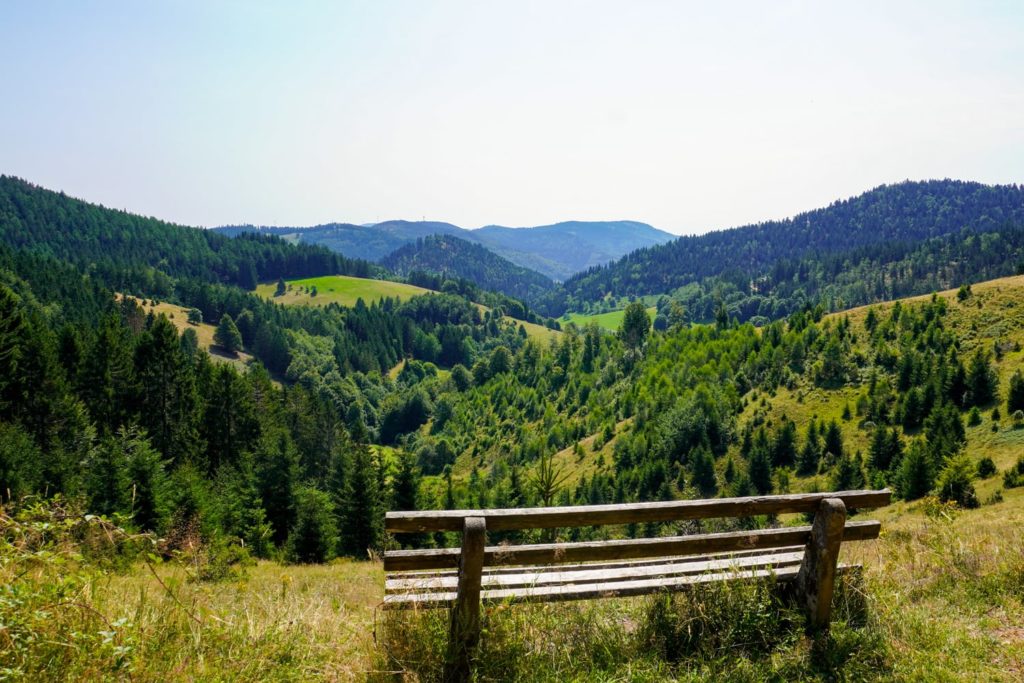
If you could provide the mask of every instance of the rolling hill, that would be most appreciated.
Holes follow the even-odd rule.
[[[208,281],[235,284],[251,291],[259,280],[337,273],[370,276],[376,269],[365,261],[354,260],[314,245],[291,245],[272,235],[247,235],[232,239],[225,235],[111,209],[43,188],[14,177],[0,175],[0,242],[14,249],[52,257],[81,267],[109,271],[134,272],[133,279],[153,282],[163,276],[201,278]]]
[[[971,182],[943,180],[883,185],[861,195],[786,219],[679,238],[669,243],[638,250],[609,265],[596,267],[567,279],[563,291],[552,294],[544,312],[555,317],[567,310],[582,310],[588,303],[606,298],[666,294],[688,287],[702,288],[706,296],[695,319],[709,319],[707,301],[736,303],[734,314],[743,319],[760,314],[770,319],[785,315],[802,305],[801,298],[814,301],[846,273],[854,279],[835,308],[930,291],[936,278],[951,285],[944,271],[956,271],[975,280],[1013,274],[1021,241],[1008,230],[1024,225],[1024,187],[1016,185],[992,186]],[[970,241],[974,235],[996,235],[1002,233],[1006,242],[967,268],[960,267],[986,248],[986,240]],[[895,280],[908,286],[896,290],[890,286]]]
[[[413,271],[421,271],[467,279],[483,289],[498,292],[531,303],[555,287],[554,282],[546,276],[513,263],[482,246],[451,235],[434,235],[406,244],[379,262],[390,271],[406,277]]]
[[[213,230],[233,236],[249,232],[276,236],[291,241],[325,246],[348,257],[380,261],[400,247],[425,237],[437,234],[449,235],[480,244],[517,265],[534,270],[554,280],[562,280],[579,271],[611,261],[633,250],[670,241],[673,236],[643,223],[633,221],[567,222],[529,228],[515,228],[492,226],[472,230],[441,222],[392,220],[370,225],[336,223],[307,227],[224,226]]]

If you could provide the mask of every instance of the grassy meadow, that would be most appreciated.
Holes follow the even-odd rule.
[[[253,359],[250,354],[240,351],[234,358],[222,352],[214,343],[213,339],[216,329],[215,322],[205,321],[199,324],[194,324],[187,322],[188,308],[165,302],[129,297],[137,301],[144,313],[158,315],[165,314],[175,326],[180,334],[189,328],[196,332],[200,349],[208,352],[214,361],[234,364],[240,371]]]
[[[595,323],[600,327],[608,331],[615,332],[619,329],[625,314],[625,309],[622,309],[599,314],[568,313],[560,319],[563,324],[569,322],[573,323],[580,327],[584,326],[591,323]],[[653,325],[653,320],[656,313],[656,307],[651,306],[646,309],[648,314],[651,319]]]
[[[275,297],[276,283],[265,283],[258,286],[256,292],[261,297],[279,303],[289,305],[322,306],[334,303],[344,307],[353,307],[360,298],[368,305],[386,298],[394,298],[404,302],[412,297],[435,292],[428,289],[404,283],[339,275],[292,280],[288,281],[288,291],[283,295]],[[522,325],[530,337],[546,343],[558,337],[559,332],[534,323],[509,318],[515,326]],[[489,308],[479,305],[481,312],[486,312]],[[316,297],[311,294],[313,286],[317,291]]]
[[[360,298],[368,305],[386,298],[393,298],[403,301],[418,295],[430,293],[431,290],[404,283],[339,275],[292,280],[288,281],[288,291],[280,296],[275,296],[277,282],[259,284],[256,291],[259,296],[282,304],[323,306],[334,303],[344,307],[353,307]],[[312,296],[311,291],[314,286],[317,291],[316,296]]]
[[[929,500],[898,504],[870,514],[884,521],[880,540],[846,545],[842,561],[863,563],[863,576],[845,581],[837,597],[831,637],[814,641],[804,636],[799,615],[766,584],[718,586],[691,595],[586,601],[578,603],[487,607],[477,667],[479,681],[831,681],[1016,681],[1024,674],[1024,627],[1024,490],[1014,489],[999,503],[961,512]],[[383,574],[379,562],[339,560],[322,566],[290,566],[267,561],[234,570],[216,580],[197,580],[201,552],[154,564],[143,552],[133,562],[96,553],[106,529],[83,535],[85,522],[42,516],[30,523],[4,512],[0,525],[0,680],[82,681],[438,681],[447,628],[445,611],[381,612]]]

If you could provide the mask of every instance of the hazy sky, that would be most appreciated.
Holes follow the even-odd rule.
[[[284,225],[428,218],[475,228],[488,223],[531,225],[570,219],[637,219],[676,233],[699,232],[789,215],[898,180],[951,177],[995,183],[1024,182],[1024,2],[624,2],[278,2],[7,2],[0,3],[0,171],[103,204],[198,226],[245,222]]]

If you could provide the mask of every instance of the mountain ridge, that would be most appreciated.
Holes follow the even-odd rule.
[[[607,221],[565,221],[540,226],[514,227],[491,225],[470,229],[440,221],[412,221],[395,219],[364,226],[341,222],[301,227],[240,225],[215,227],[211,230],[233,236],[246,232],[275,235],[293,241],[323,245],[350,258],[358,258],[379,262],[394,251],[415,240],[437,234],[451,235],[470,242],[478,243],[515,264],[538,272],[553,280],[562,281],[575,273],[616,259],[636,249],[671,241],[675,236],[642,222],[629,220]]]

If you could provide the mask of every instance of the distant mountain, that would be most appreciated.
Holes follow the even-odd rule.
[[[872,274],[881,272],[881,265],[903,261],[913,252],[937,254],[950,251],[930,241],[953,236],[964,245],[948,247],[954,251],[973,248],[967,238],[972,234],[991,233],[1024,224],[1024,185],[989,186],[974,182],[939,180],[883,185],[860,195],[786,219],[680,238],[665,244],[638,250],[609,265],[596,267],[567,279],[562,290],[552,294],[542,309],[548,316],[578,309],[609,295],[616,298],[670,293],[682,287],[699,284],[723,302],[730,288],[753,309],[770,318],[785,314],[801,296],[811,300],[835,278],[868,259]],[[919,260],[914,268],[922,275],[955,268],[958,264]],[[1012,263],[1008,261],[992,272],[992,278],[1002,274]],[[888,284],[880,283],[874,296],[882,296]],[[789,302],[779,306],[773,298]]]
[[[288,241],[320,245],[349,257],[377,261],[404,245],[427,236],[437,234],[462,235],[468,231],[450,224],[439,222],[416,222],[395,220],[371,225],[358,225],[346,223],[333,223],[308,227],[273,227],[244,225],[213,228],[218,232],[233,236],[243,233],[255,233],[276,235]]]
[[[489,226],[476,230],[468,230],[445,222],[391,220],[371,225],[335,223],[304,228],[292,227],[225,226],[214,230],[230,235],[248,232],[275,235],[292,242],[319,244],[350,257],[379,261],[402,246],[433,234],[452,235],[468,241],[479,243],[515,264],[534,270],[556,280],[562,280],[579,271],[611,261],[633,250],[667,242],[674,236],[642,223],[631,221],[583,222],[575,221],[531,228],[512,228],[500,226]]]
[[[472,232],[472,238],[509,260],[542,273],[556,280],[564,280],[575,273],[612,261],[634,250],[666,243],[675,237],[644,223],[632,221],[604,221],[594,222],[568,221],[550,225],[527,228],[512,228],[500,226],[488,226]]]
[[[466,279],[485,290],[496,291],[530,303],[557,286],[551,279],[539,273],[517,265],[489,250],[481,244],[475,244],[451,235],[432,235],[404,245],[380,261],[382,265],[394,272],[407,276],[414,271],[421,271]]]

